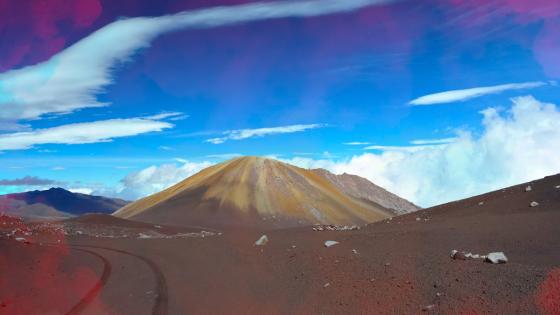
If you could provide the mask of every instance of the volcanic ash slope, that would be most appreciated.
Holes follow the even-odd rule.
[[[378,221],[394,215],[395,211],[384,207],[370,200],[359,198],[343,192],[330,180],[318,172],[297,167],[274,160],[256,157],[242,157],[212,166],[165,190],[130,204],[115,212],[114,216],[153,223],[180,225],[198,225],[212,227],[243,226],[248,227],[273,227],[278,228],[319,223],[324,224],[346,225],[361,224]]]

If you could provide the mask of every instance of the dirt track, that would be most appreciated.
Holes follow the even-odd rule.
[[[87,245],[72,244],[71,248],[86,248],[111,251],[127,255],[134,257],[142,261],[148,265],[153,273],[155,280],[154,294],[156,297],[151,314],[156,315],[165,315],[169,313],[167,311],[168,307],[168,297],[166,280],[164,275],[157,265],[153,261],[142,256],[138,255],[122,250],[106,247]],[[102,276],[100,278],[102,286],[108,281],[106,281],[111,270],[111,265],[109,261],[98,253],[90,250],[78,249],[79,250],[91,253],[103,259],[106,267],[103,272]],[[87,295],[78,305],[71,310],[68,314],[76,314],[80,313],[79,311],[73,312],[82,302],[92,300]],[[98,293],[99,289],[96,290],[95,295]],[[107,268],[109,272],[106,272]]]
[[[111,274],[112,268],[110,262],[103,256],[93,251],[81,249],[76,250],[84,252],[95,256],[99,258],[103,263],[103,270],[101,275],[98,280],[95,284],[83,298],[66,313],[68,315],[81,314],[87,306],[93,302],[97,297],[99,293],[103,288],[106,285],[107,281]]]

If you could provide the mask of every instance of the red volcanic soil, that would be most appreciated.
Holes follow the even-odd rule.
[[[168,234],[175,237],[161,238],[149,227],[127,227],[128,237],[97,237],[93,234],[30,235],[31,244],[14,241],[13,237],[0,237],[0,314],[7,314],[196,314],[537,314],[560,314],[560,188],[560,176],[556,175],[534,182],[451,203],[369,225],[357,231],[313,231],[311,227],[263,231],[233,228],[220,234]],[[453,249],[485,255],[490,252],[503,251],[510,262],[495,265],[478,260],[452,260],[449,254]],[[140,238],[129,231],[142,228],[155,237]],[[264,233],[270,240],[265,246],[255,246],[254,242]],[[336,240],[339,244],[327,248],[323,245],[326,240]],[[106,218],[97,220],[95,233],[101,233],[100,226]],[[13,227],[0,225],[4,234]],[[530,207],[532,201],[539,202],[538,206]],[[86,231],[88,224],[79,227]]]

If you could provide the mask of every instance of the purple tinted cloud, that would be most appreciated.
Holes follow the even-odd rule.
[[[34,186],[51,185],[56,183],[56,181],[48,179],[45,179],[34,176],[27,176],[17,179],[4,179],[0,180],[0,186]]]

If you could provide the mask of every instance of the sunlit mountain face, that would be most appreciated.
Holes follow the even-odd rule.
[[[48,0],[42,1],[0,1],[0,194],[61,187],[71,191],[133,200],[158,192],[211,165],[244,155],[266,156],[305,168],[324,168],[336,174],[356,174],[423,207],[470,196],[560,172],[556,148],[560,147],[560,118],[557,81],[560,74],[560,2],[552,0],[510,0],[466,1],[461,0],[397,1],[388,0],[224,1],[169,0],[165,1]]]

